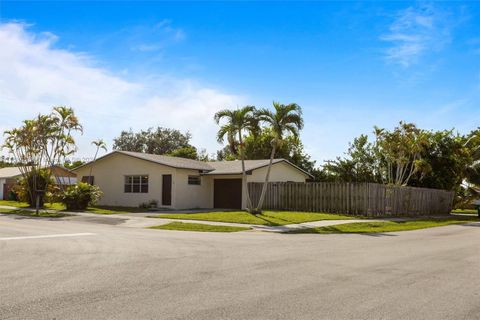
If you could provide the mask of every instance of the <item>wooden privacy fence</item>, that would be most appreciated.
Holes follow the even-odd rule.
[[[416,216],[450,214],[452,207],[454,192],[435,189],[408,187],[390,186],[373,183],[338,183],[322,182],[302,183],[280,182],[270,182],[268,185],[263,209],[338,213],[356,215],[379,216]],[[249,183],[248,186],[252,202],[257,205],[264,183]]]

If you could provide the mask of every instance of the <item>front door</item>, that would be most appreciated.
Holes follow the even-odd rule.
[[[171,205],[172,191],[172,175],[168,174],[169,175],[162,175],[162,205],[169,206]]]
[[[9,200],[10,193],[14,186],[14,184],[10,183],[5,183],[3,186],[3,200]]]

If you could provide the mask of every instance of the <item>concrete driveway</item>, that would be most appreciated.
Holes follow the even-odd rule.
[[[226,234],[182,232],[120,227],[122,220],[76,218],[62,219],[34,219],[10,216],[0,216],[0,319],[476,319],[480,318],[480,229],[478,224],[455,226],[380,235],[292,235],[258,232],[247,232]]]

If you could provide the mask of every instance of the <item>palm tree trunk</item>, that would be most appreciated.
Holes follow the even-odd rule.
[[[267,188],[272,165],[276,150],[276,144],[278,143],[274,143],[273,147],[272,145],[272,150],[269,163],[266,174],[265,179],[264,186],[263,184],[261,195],[257,206],[255,210],[257,214],[258,213],[262,213],[261,212],[265,198]]]
[[[239,133],[239,142],[240,144],[239,149],[241,158],[242,172],[242,193],[245,195],[246,199],[246,210],[250,212],[252,208],[252,205],[248,190],[247,179],[247,177],[245,167],[245,158],[243,146],[243,141],[241,135],[241,133]]]
[[[95,162],[99,149],[99,147],[97,147],[92,163],[90,167],[89,175],[88,179],[89,181],[87,182],[91,185],[93,185],[92,176],[93,166],[93,162]]]

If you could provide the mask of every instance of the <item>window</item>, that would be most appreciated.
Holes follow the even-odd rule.
[[[149,189],[148,180],[148,176],[144,175],[143,176],[139,175],[136,175],[132,176],[125,176],[124,192],[127,193],[148,193],[148,187]]]
[[[94,183],[94,176],[82,176],[82,177],[81,181],[85,183],[87,183],[93,185]]]
[[[201,183],[201,177],[199,176],[189,175],[188,178],[188,184],[191,185],[200,185]]]

